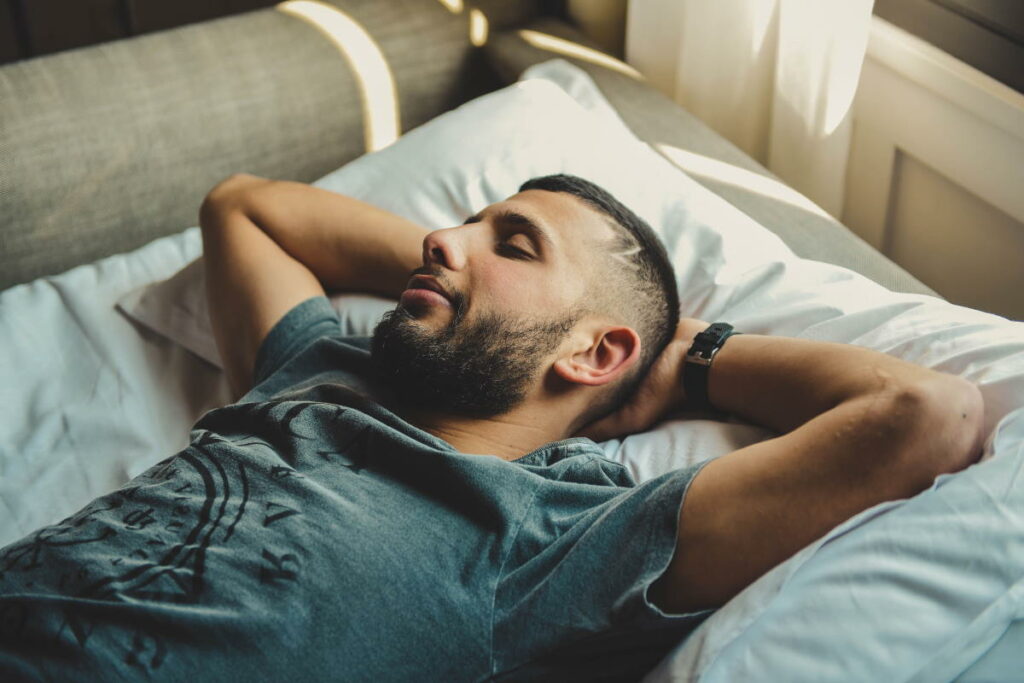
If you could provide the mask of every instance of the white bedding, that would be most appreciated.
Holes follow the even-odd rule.
[[[957,475],[940,477],[930,491],[864,511],[762,577],[702,625],[648,677],[647,681],[828,680],[947,681],[994,667],[1001,681],[1008,650],[998,648],[969,668],[1017,620],[1001,648],[1019,636],[1024,603],[1024,325],[925,296],[893,293],[846,269],[796,258],[775,236],[644,148],[628,163],[635,187],[608,169],[580,165],[662,231],[679,272],[684,314],[708,320],[726,319],[742,330],[859,344],[974,380],[985,394],[987,442],[984,461]],[[137,312],[148,291],[140,287],[172,276],[202,251],[195,227],[134,251],[0,293],[0,376],[4,407],[0,420],[0,546],[68,514],[186,445],[189,426],[205,411],[228,401],[227,383],[214,365],[114,310],[116,301]],[[409,135],[383,151],[360,159],[317,184],[365,198],[431,226],[451,226],[482,206],[515,192],[508,182],[559,170],[543,166],[544,146],[564,137],[566,146],[582,123],[577,104],[548,84],[523,88],[494,111],[476,103],[447,114],[449,160],[424,156],[446,131],[437,124],[430,134]],[[626,463],[640,481],[771,436],[765,429],[737,422],[677,418],[648,433],[604,444],[608,455]],[[613,144],[639,147],[584,73],[557,59],[526,74],[558,83],[595,117],[604,150],[613,145],[618,163],[632,153]],[[549,128],[548,137],[515,142],[534,157],[494,158],[482,169],[464,163],[483,133],[466,124],[485,113],[491,126],[504,113],[528,127],[530,115]],[[390,196],[377,180],[395,177],[393,160],[419,145],[423,191],[444,201],[424,205]],[[181,329],[197,323],[194,299],[156,298],[162,319]],[[352,317],[353,332],[372,325],[374,303]],[[575,173],[574,158],[556,162]],[[528,108],[543,103],[543,115]]]
[[[118,299],[142,284],[170,276],[202,245],[196,232],[160,239],[130,254],[114,256],[52,277],[17,286],[0,293],[0,395],[4,408],[0,415],[0,546],[76,511],[92,499],[119,486],[154,463],[188,445],[188,428],[203,412],[228,401],[229,393],[222,373],[184,349],[132,323],[113,306]]]

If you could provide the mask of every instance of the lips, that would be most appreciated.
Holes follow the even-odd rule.
[[[450,302],[451,298],[435,279],[431,277],[418,275],[412,278],[407,285],[407,289],[427,289],[438,293]]]

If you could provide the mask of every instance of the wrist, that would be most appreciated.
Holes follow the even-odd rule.
[[[678,370],[676,374],[678,381],[676,382],[679,401],[679,405],[684,405],[686,400],[686,394],[683,379],[686,368],[685,357],[696,336],[708,327],[710,323],[696,318],[681,318],[678,325],[676,334],[673,340],[674,350]]]
[[[740,334],[730,323],[720,321],[707,325],[696,334],[684,357],[681,381],[688,409],[704,412],[722,412],[711,400],[709,394],[709,386],[714,360],[732,336]]]

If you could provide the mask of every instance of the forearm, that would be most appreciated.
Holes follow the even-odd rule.
[[[396,215],[362,201],[301,183],[266,179],[239,173],[223,181],[207,195],[200,213],[200,222],[204,229],[220,220],[229,211],[240,211],[285,251],[309,269],[328,291],[361,291],[397,298],[405,287],[411,271],[422,264],[422,241],[428,230]]]
[[[869,394],[891,392],[909,387],[928,389],[937,395],[948,388],[951,404],[963,400],[965,406],[950,406],[950,413],[979,410],[971,400],[976,390],[966,380],[910,363],[876,351],[852,345],[754,334],[743,334],[729,338],[716,356],[709,376],[708,395],[713,406],[785,434],[846,401]]]

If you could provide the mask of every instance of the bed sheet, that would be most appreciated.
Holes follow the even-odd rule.
[[[189,428],[203,412],[229,402],[229,390],[221,372],[185,349],[136,324],[114,308],[116,300],[145,283],[169,277],[202,248],[198,230],[157,240],[137,250],[0,292],[0,432],[0,547],[74,512],[99,495],[115,489],[159,460],[187,446]]]

